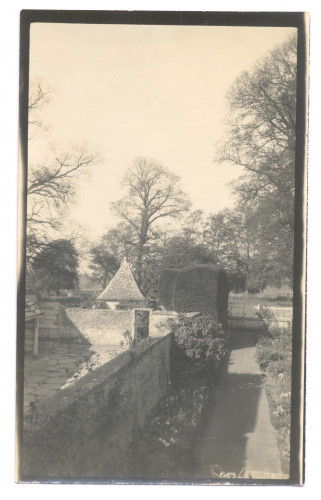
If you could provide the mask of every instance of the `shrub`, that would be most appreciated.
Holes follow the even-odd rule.
[[[122,333],[123,340],[122,338],[120,342],[120,347],[123,348],[132,348],[136,346],[141,340],[140,338],[134,338],[132,334],[128,331],[130,330],[127,330]]]
[[[278,442],[282,469],[284,473],[289,473],[290,447],[291,402],[291,377],[292,355],[292,337],[290,327],[279,327],[272,313],[266,308],[261,308],[259,312],[261,316],[265,319],[265,328],[259,339],[257,346],[257,356],[260,368],[266,373],[265,386],[269,404],[271,421],[273,426],[278,430]]]
[[[194,317],[179,316],[178,323],[170,319],[170,326],[172,330],[176,344],[183,350],[187,357],[194,361],[196,365],[202,366],[214,361],[218,362],[224,357],[228,350],[229,336],[220,323],[213,316],[205,315]]]
[[[208,398],[208,393],[205,380],[198,379],[198,387],[181,387],[161,399],[150,415],[145,423],[143,430],[137,437],[131,448],[131,456],[128,473],[134,477],[179,477],[184,476],[189,468],[191,456],[190,451],[196,431],[201,419],[201,415]]]
[[[128,475],[134,477],[188,477],[191,465],[191,448],[198,430],[202,424],[202,420],[209,396],[216,379],[213,375],[213,362],[221,360],[227,352],[229,346],[228,335],[214,317],[210,316],[187,317],[179,316],[178,321],[168,320],[165,325],[170,327],[174,336],[171,355],[171,382],[168,394],[160,400],[145,423],[143,430],[132,445],[130,459],[128,463]]]

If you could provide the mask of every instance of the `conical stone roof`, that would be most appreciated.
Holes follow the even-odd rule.
[[[132,273],[126,260],[124,259],[119,269],[105,289],[98,297],[99,300],[113,301],[136,300],[144,300],[144,296],[142,294],[139,289]]]

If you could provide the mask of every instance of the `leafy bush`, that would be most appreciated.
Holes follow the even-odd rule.
[[[160,400],[145,423],[144,427],[133,443],[127,472],[130,477],[187,477],[191,466],[191,448],[194,442],[195,436],[202,423],[202,417],[209,397],[209,393],[213,391],[217,377],[213,377],[213,371],[218,376],[214,362],[220,361],[228,351],[229,343],[229,336],[213,316],[188,317],[180,316],[177,321],[173,320],[166,321],[166,325],[170,327],[174,335],[171,356],[171,382],[168,394]]]
[[[136,346],[141,340],[140,338],[134,338],[132,334],[128,331],[130,330],[127,330],[122,333],[123,340],[122,338],[120,342],[120,347],[123,348],[132,348]]]
[[[257,313],[258,316],[266,321],[268,324],[276,321],[275,318],[274,314],[271,311],[267,306],[264,306],[260,304]]]
[[[191,456],[190,451],[201,415],[208,398],[208,392],[205,380],[198,379],[198,386],[188,387],[181,387],[160,400],[145,423],[143,430],[136,438],[131,450],[131,458],[128,464],[128,474],[134,477],[179,477],[184,475],[188,469]]]
[[[221,324],[213,316],[207,315],[194,317],[179,316],[178,323],[170,319],[170,326],[173,333],[176,344],[183,350],[186,355],[198,365],[204,365],[214,361],[218,362],[224,357],[228,350],[229,340],[229,334],[223,329]]]
[[[260,368],[266,373],[265,382],[265,386],[269,404],[272,425],[278,430],[278,442],[282,469],[284,473],[289,473],[290,453],[290,436],[291,414],[291,378],[292,356],[292,337],[290,327],[279,327],[272,313],[267,310],[262,308],[260,312],[265,320],[266,327],[259,339],[257,346],[257,357]]]

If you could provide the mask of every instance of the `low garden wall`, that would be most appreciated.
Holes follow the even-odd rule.
[[[170,378],[170,357],[171,335],[167,334],[161,338],[150,338],[141,342],[134,348],[126,351],[99,368],[80,379],[71,387],[60,391],[53,396],[32,407],[29,413],[25,415],[22,469],[22,477],[29,478],[102,477],[115,478],[120,477],[128,459],[127,450],[133,438],[144,423],[146,418],[162,396],[166,393]]]
[[[261,318],[257,318],[241,316],[233,316],[228,319],[228,328],[231,330],[238,330],[255,331],[260,332],[263,328],[263,321]]]

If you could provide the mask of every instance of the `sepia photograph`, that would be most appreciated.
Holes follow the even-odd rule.
[[[16,481],[148,484],[270,484],[299,485],[304,483],[305,294],[307,135],[308,15],[301,13],[276,13],[117,11],[21,11],[20,50],[20,107],[17,348],[17,432]]]

